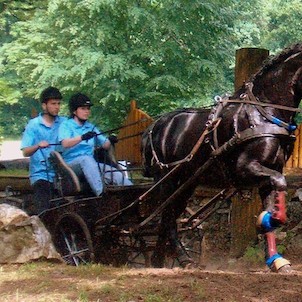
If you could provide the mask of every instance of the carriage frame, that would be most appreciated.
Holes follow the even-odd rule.
[[[127,264],[136,267],[151,267],[151,255],[154,249],[157,239],[160,217],[163,211],[178,195],[188,185],[203,172],[207,165],[199,169],[185,185],[174,193],[162,203],[158,202],[159,198],[158,194],[161,183],[169,179],[169,175],[157,182],[147,178],[136,180],[132,186],[121,186],[104,184],[104,193],[98,197],[94,196],[90,191],[70,192],[62,190],[62,176],[56,172],[55,185],[59,195],[50,200],[51,207],[38,215],[41,220],[51,235],[55,247],[67,264],[76,265],[94,262],[118,266]],[[208,198],[200,204],[189,204],[185,212],[178,220],[178,232],[183,251],[198,265],[200,261],[202,252],[202,242],[204,233],[203,222],[207,219],[226,201],[237,192],[231,188],[212,192]],[[16,176],[3,176],[10,185],[5,187],[5,192],[0,201],[11,204],[23,209],[26,202],[31,201],[32,195],[31,188],[20,186],[20,182],[28,181],[28,177]],[[181,261],[172,253],[167,252],[166,266],[171,268],[180,265]],[[137,172],[137,168],[123,167],[123,171],[131,175]],[[180,169],[182,164],[174,168]],[[169,251],[169,244],[167,243],[167,251]]]

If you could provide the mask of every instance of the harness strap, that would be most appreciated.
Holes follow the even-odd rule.
[[[241,99],[222,99],[218,102],[225,103],[242,103],[264,107],[269,107],[273,108],[278,109],[295,112],[302,113],[302,109],[298,108],[295,108],[281,105],[268,103],[264,103],[256,100],[247,100],[245,94],[243,94],[242,96],[241,94]]]
[[[272,122],[272,123],[285,128],[289,131],[293,132],[296,128],[296,126],[294,125],[292,125],[281,120],[266,112],[264,108],[260,105],[261,103],[257,100],[252,91],[252,83],[248,83],[246,84],[247,90],[247,97],[245,94],[245,99],[246,97],[250,100],[252,100],[255,104],[257,109],[260,113],[263,116],[268,120]],[[296,108],[289,107],[285,106],[281,106],[284,108],[278,108],[281,109],[291,111],[297,111],[292,109],[298,109]],[[271,106],[276,108],[274,104]],[[257,103],[258,101],[258,105]]]
[[[149,139],[153,157],[158,165],[162,168],[169,168],[173,166],[179,165],[182,163],[191,161],[193,157],[200,147],[201,145],[204,141],[206,136],[217,128],[221,120],[220,118],[214,121],[209,125],[207,127],[203,132],[196,143],[193,147],[191,151],[187,156],[180,160],[169,163],[164,163],[160,161],[156,153],[153,143],[152,134],[152,130],[149,131]]]
[[[265,124],[267,125],[258,126],[251,128],[249,128],[241,132],[235,134],[231,139],[226,142],[221,146],[212,152],[212,155],[215,156],[221,155],[222,153],[227,152],[233,149],[233,147],[244,142],[255,138],[264,137],[270,137],[281,136],[288,137],[290,136],[288,131],[284,128],[278,126],[274,124]]]

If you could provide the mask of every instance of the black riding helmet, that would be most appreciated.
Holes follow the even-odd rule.
[[[40,99],[41,103],[45,103],[49,100],[51,99],[60,100],[62,99],[62,96],[60,92],[57,88],[51,86],[43,90],[40,96]]]
[[[89,97],[81,93],[77,93],[72,96],[71,97],[69,101],[69,107],[70,115],[73,116],[73,112],[78,108],[81,107],[85,107],[85,106],[89,107],[93,106],[92,102],[90,101]]]

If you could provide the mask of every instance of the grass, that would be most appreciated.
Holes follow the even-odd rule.
[[[251,246],[247,248],[244,254],[243,259],[249,263],[254,264],[260,264],[263,262],[264,256],[264,251],[258,247],[256,245],[255,247]]]
[[[118,268],[96,264],[92,264],[85,266],[74,267],[56,263],[56,264],[41,261],[20,265],[0,265],[0,301],[9,302],[130,302],[198,302],[203,301],[214,302],[218,301],[235,302],[251,301],[258,297],[266,301],[280,301],[280,292],[269,291],[270,288],[290,288],[290,293],[284,301],[301,301],[301,291],[302,273],[285,276],[281,274],[270,274],[258,272],[238,273],[231,272],[171,269],[132,269],[124,267]]]
[[[204,296],[199,293],[198,284],[190,280],[184,285],[179,288],[172,286],[167,286],[164,281],[169,280],[170,276],[158,276],[146,274],[144,270],[132,272],[133,270],[125,267],[117,268],[96,264],[92,264],[76,267],[69,266],[62,264],[54,264],[43,262],[33,262],[28,264],[8,266],[9,265],[0,266],[0,301],[26,301],[42,302],[46,301],[65,302],[78,302],[105,301],[124,302],[133,301],[156,302],[181,302],[186,301],[186,296],[184,292],[191,291],[199,300]],[[172,277],[175,278],[178,276],[171,271]]]
[[[19,169],[3,169],[1,170],[0,171],[0,176],[28,176],[29,172],[28,171],[24,169],[25,170]]]

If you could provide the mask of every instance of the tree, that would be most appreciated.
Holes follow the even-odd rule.
[[[0,135],[5,135],[6,138],[15,138],[16,135],[20,136],[26,123],[31,115],[33,108],[37,108],[38,104],[31,99],[24,98],[22,91],[22,85],[25,84],[21,82],[14,69],[6,70],[4,67],[6,63],[5,58],[0,66],[1,73],[0,78],[0,109],[2,113],[0,117]],[[5,44],[7,45],[14,40],[14,36],[11,33],[12,26],[17,22],[26,21],[33,17],[34,14],[37,9],[46,9],[45,5],[48,1],[38,0],[34,1],[30,0],[13,0],[9,1],[5,0],[0,0],[0,37],[1,45]]]
[[[299,0],[275,0],[268,2],[264,5],[264,9],[267,16],[267,25],[264,32],[263,37],[264,42],[267,48],[272,50],[274,53],[280,51],[294,43],[301,42],[302,38],[301,28],[302,6],[302,2]]]
[[[150,114],[157,114],[181,106],[188,106],[204,104],[214,92],[222,92],[230,83],[223,76],[234,54],[234,49],[230,43],[233,32],[233,13],[231,9],[236,1],[232,0],[199,1],[169,0],[164,1],[140,0],[96,0],[84,1],[50,0],[47,11],[38,9],[30,20],[16,22],[12,28],[14,40],[2,47],[2,53],[6,61],[5,72],[16,71],[23,88],[22,97],[37,97],[42,88],[51,84],[61,88],[66,97],[79,90],[89,95],[96,104],[95,116],[102,115],[102,125],[119,125],[130,99],[138,100],[140,106]]]

